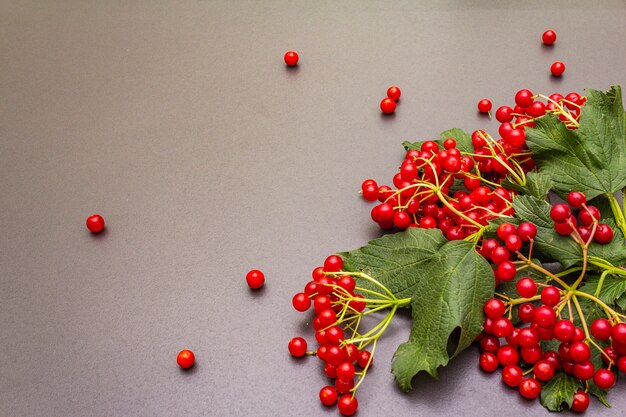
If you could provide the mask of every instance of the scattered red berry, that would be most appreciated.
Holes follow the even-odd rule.
[[[335,388],[330,386],[324,386],[320,391],[319,395],[321,403],[326,406],[331,406],[335,404],[337,402],[338,394]]]
[[[556,41],[557,36],[556,33],[552,30],[548,30],[543,33],[542,38],[544,44],[549,45],[553,45]]]
[[[381,111],[385,114],[389,114],[394,113],[396,109],[396,105],[395,101],[390,98],[385,98],[380,102],[380,107]]]
[[[306,340],[301,337],[296,337],[291,339],[288,345],[288,349],[291,355],[295,357],[301,357],[306,354],[307,344]]]
[[[195,357],[194,353],[190,350],[182,350],[178,353],[177,358],[177,363],[181,368],[186,369],[187,369],[193,366],[195,362]]]
[[[356,413],[358,406],[358,402],[355,396],[347,394],[339,398],[338,405],[338,409],[342,415],[346,416],[350,416]]]
[[[287,51],[284,56],[284,60],[287,65],[291,67],[296,66],[299,60],[299,56],[297,52],[293,51]]]
[[[105,226],[105,222],[103,218],[103,217],[98,214],[94,214],[90,216],[89,216],[86,221],[86,227],[93,233],[97,233],[103,230]]]
[[[387,93],[387,97],[392,100],[397,102],[400,98],[401,94],[401,90],[396,86],[392,86],[388,88]]]
[[[550,70],[553,76],[558,77],[559,77],[564,73],[565,69],[565,65],[563,62],[557,61],[551,65]]]
[[[478,102],[477,107],[479,112],[485,114],[489,113],[492,108],[492,102],[487,99],[483,99]]]
[[[259,270],[252,270],[248,272],[246,276],[246,280],[248,285],[251,289],[257,289],[261,288],[264,284],[265,280],[264,273]]]

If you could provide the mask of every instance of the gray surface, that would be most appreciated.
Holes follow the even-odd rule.
[[[425,139],[451,127],[496,129],[496,123],[476,114],[475,103],[488,96],[496,106],[511,103],[514,92],[521,87],[547,92],[625,84],[626,2],[516,2],[488,5],[477,2],[300,2],[0,1],[0,416],[286,416],[339,415],[320,406],[316,394],[325,381],[315,358],[295,362],[285,353],[288,339],[306,331],[305,319],[291,308],[290,297],[304,285],[311,269],[334,251],[356,248],[379,234],[356,191],[365,177],[389,180],[402,157],[400,141]],[[408,396],[396,389],[387,365],[396,346],[407,337],[409,320],[399,316],[377,351],[376,365],[359,393],[360,416],[416,415],[547,415],[540,406],[502,387],[497,376],[478,372],[476,350],[470,350],[442,372],[438,383],[419,376]],[[392,83],[400,86],[404,94],[395,117],[381,117],[377,104]],[[624,382],[609,395],[614,407],[607,411],[594,402],[592,415],[621,416],[626,405]],[[261,268],[267,275],[266,289],[254,294],[245,287],[244,275],[251,268]],[[198,361],[192,373],[181,372],[174,363],[177,351],[186,347],[195,351]],[[103,213],[108,232],[92,237],[83,226],[86,215]],[[301,52],[301,65],[295,70],[285,69],[281,55],[290,48]],[[562,80],[548,77],[549,64],[562,59],[568,67]],[[554,48],[541,47],[540,34],[550,27],[560,36]]]

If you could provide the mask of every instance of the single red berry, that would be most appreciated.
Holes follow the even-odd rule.
[[[501,317],[504,315],[506,308],[504,302],[496,298],[491,298],[485,303],[484,308],[484,312],[486,316],[492,319],[496,319]]]
[[[626,373],[626,355],[624,356],[620,356],[618,359],[617,364],[618,368],[622,373]]]
[[[614,386],[616,381],[616,377],[614,373],[604,368],[600,368],[594,375],[593,380],[596,386],[601,389],[608,390]]]
[[[487,114],[492,108],[492,102],[488,99],[483,99],[478,102],[477,107],[479,112],[485,114]]]
[[[560,300],[561,294],[559,289],[553,286],[547,286],[542,290],[541,295],[541,299],[542,303],[548,306],[553,307],[558,304]]]
[[[309,309],[311,305],[311,301],[310,299],[306,293],[296,293],[292,299],[292,304],[295,309],[300,312],[303,312]]]
[[[569,342],[574,340],[575,334],[575,325],[571,321],[567,320],[560,320],[555,323],[554,328],[554,337],[558,340],[562,342]]]
[[[496,271],[496,275],[500,280],[505,281],[510,281],[514,279],[516,275],[516,268],[513,263],[509,261],[505,261],[498,265]]]
[[[557,37],[556,33],[552,30],[547,30],[543,33],[542,38],[542,40],[544,44],[549,45],[553,45],[555,42]]]
[[[555,369],[551,362],[544,360],[540,360],[534,364],[534,370],[535,378],[541,381],[549,381],[553,377],[555,373]]]
[[[539,307],[535,310],[534,317],[534,322],[538,324],[539,326],[544,327],[552,327],[556,322],[556,314],[553,309],[549,307],[544,305]]]
[[[519,280],[516,284],[516,289],[519,295],[524,298],[530,298],[536,295],[538,289],[536,284],[534,280],[528,277]]]
[[[370,367],[372,363],[372,357],[370,352],[368,351],[363,350],[358,353],[356,361],[358,365],[362,368],[368,367],[368,363]]]
[[[512,115],[513,111],[514,110],[510,107],[506,106],[500,106],[496,111],[495,118],[501,123],[511,122],[513,117]]]
[[[574,376],[584,381],[591,379],[595,373],[595,368],[592,362],[588,361],[581,363],[574,363],[573,372]],[[563,366],[565,371],[565,363]]]
[[[515,365],[508,365],[503,368],[502,373],[502,378],[506,385],[511,386],[509,387],[514,387],[518,386],[521,382],[523,378],[523,371],[519,366]]]
[[[485,352],[480,355],[479,365],[482,370],[486,372],[494,372],[498,367],[499,361],[495,354],[489,352]]]
[[[555,231],[559,234],[563,236],[567,236],[573,233],[577,226],[577,222],[575,217],[572,214],[565,222],[559,223],[555,223],[554,226]]]
[[[541,385],[536,379],[532,378],[526,378],[520,383],[519,388],[520,393],[524,398],[531,399],[537,398],[541,392]]]
[[[523,108],[526,108],[531,106],[533,102],[533,95],[531,91],[526,89],[522,89],[517,92],[515,96],[515,101],[517,105]]]
[[[580,208],[587,202],[586,195],[581,192],[573,191],[569,193],[567,197],[567,201],[570,206],[574,208]]]
[[[539,337],[536,331],[529,327],[527,327],[520,329],[518,337],[518,342],[521,347],[533,347],[539,344]]]
[[[343,267],[343,262],[342,258],[336,255],[331,255],[326,258],[326,259],[324,263],[324,271],[327,272],[340,272]]]
[[[297,52],[293,51],[287,51],[284,56],[284,60],[287,65],[291,67],[296,66],[299,60],[299,56]]]
[[[348,380],[345,380],[337,378],[335,382],[335,387],[337,391],[341,394],[348,394],[352,388],[354,388],[355,383],[353,378]]]
[[[395,101],[389,98],[384,98],[380,103],[380,107],[381,111],[385,114],[390,114],[395,112],[397,106],[396,105]]]
[[[496,246],[491,252],[491,253],[490,257],[494,264],[498,265],[506,261],[509,261],[510,257],[510,253],[507,248],[506,248],[502,246]]]
[[[494,336],[484,336],[480,341],[480,347],[483,352],[487,352],[496,353],[498,350],[500,346],[499,338],[498,338]],[[489,332],[485,331],[487,332],[485,333],[491,333]]]
[[[535,346],[529,347],[521,347],[520,352],[523,361],[529,364],[533,364],[537,362],[542,359],[543,355],[543,351],[539,345]],[[543,331],[545,329],[540,327],[539,329]],[[550,337],[545,339],[552,339],[551,335]]]
[[[591,226],[593,222],[599,220],[601,216],[600,211],[594,206],[587,206],[581,210],[578,216],[581,223],[585,226]]]
[[[443,144],[445,149],[449,150],[452,149],[456,148],[456,146],[457,144],[455,139],[451,138],[446,138]]]
[[[307,344],[306,340],[301,337],[296,337],[291,339],[288,345],[288,349],[291,355],[295,357],[301,357],[306,354]]]
[[[86,221],[86,227],[93,233],[97,233],[103,230],[105,226],[105,222],[102,216],[98,214],[94,214],[90,216],[89,216]]]
[[[522,242],[521,238],[517,235],[510,235],[506,238],[505,242],[507,249],[512,252],[516,252],[520,250],[522,246]]]
[[[338,394],[335,388],[330,386],[325,386],[320,390],[319,397],[322,404],[326,406],[332,406],[337,402]]]
[[[594,241],[600,244],[607,244],[611,242],[614,236],[614,233],[611,227],[605,224],[600,223],[597,227],[594,236]]]
[[[246,276],[246,280],[248,285],[251,289],[257,289],[261,288],[264,284],[265,280],[264,273],[259,270],[252,270],[248,272]]]
[[[350,416],[356,413],[358,406],[358,402],[356,397],[350,394],[347,394],[340,397],[338,401],[338,409],[341,414],[345,416]]]
[[[392,100],[397,102],[400,98],[401,94],[401,90],[396,86],[392,86],[388,88],[387,93],[387,97]]]
[[[592,322],[591,326],[590,331],[593,336],[594,337],[599,340],[607,340],[611,337],[612,329],[612,325],[608,319],[602,318],[598,318]]]
[[[557,61],[551,65],[550,70],[553,76],[558,77],[559,77],[564,73],[565,69],[565,65],[563,62]]]
[[[516,365],[519,361],[519,355],[518,351],[513,346],[506,345],[499,348],[497,352],[497,362],[503,366],[512,365]]]
[[[514,327],[511,321],[506,318],[502,317],[494,320],[492,328],[492,333],[497,337],[503,337],[505,338],[509,336],[513,333]]]
[[[516,226],[510,223],[503,223],[498,226],[496,232],[499,239],[504,241],[509,235],[513,235],[516,234]]]
[[[530,240],[535,238],[537,233],[537,229],[535,225],[531,223],[527,222],[522,222],[517,228],[517,233],[523,242],[526,242]]]
[[[341,362],[337,367],[337,378],[345,381],[353,379],[355,374],[355,370],[353,365],[349,362]]]
[[[581,413],[587,410],[589,406],[590,401],[589,396],[586,392],[582,390],[578,390],[574,395],[573,401],[572,403],[571,410]]]
[[[535,309],[536,309],[534,305],[529,303],[524,303],[519,307],[518,312],[518,317],[519,317],[521,321],[528,323],[532,322],[534,318],[534,313]]]
[[[579,341],[580,342],[575,342],[570,345],[569,356],[572,361],[576,362],[581,363],[589,361],[591,355],[591,351],[589,347],[585,342]]]
[[[619,323],[612,327],[612,338],[613,342],[622,345],[626,345],[626,323]]]
[[[567,205],[563,204],[556,204],[551,208],[550,212],[550,216],[552,220],[556,223],[562,223],[567,221],[571,216],[571,210]]]
[[[187,369],[194,365],[195,361],[195,357],[194,353],[190,350],[182,350],[178,353],[177,358],[177,363],[181,368],[186,369]]]

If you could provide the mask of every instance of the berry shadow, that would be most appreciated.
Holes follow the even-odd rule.
[[[179,367],[179,372],[182,374],[189,375],[193,375],[198,372],[198,368],[199,366],[197,362],[197,360],[190,368],[184,369]]]
[[[86,232],[90,235],[91,235],[91,238],[98,240],[106,239],[108,237],[109,233],[108,228],[105,227],[103,230],[97,233],[93,233],[89,231]]]
[[[289,66],[285,65],[285,70],[287,74],[295,75],[299,73],[300,70],[299,65],[291,66]]]
[[[381,112],[380,115],[381,119],[389,119],[387,120],[394,119],[396,117],[396,113],[395,112],[387,114]]]

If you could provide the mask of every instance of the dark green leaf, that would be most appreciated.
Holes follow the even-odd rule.
[[[605,407],[610,408],[612,408],[606,399],[606,397],[608,392],[605,390],[600,389],[594,384],[590,384],[588,393],[596,397]]]
[[[562,264],[565,269],[582,262],[582,249],[569,237],[561,236],[554,230],[553,223],[550,217],[550,205],[546,202],[531,196],[518,195],[514,198],[513,203],[516,219],[520,221],[527,221],[535,224],[538,231],[535,241],[536,252],[548,258],[541,258],[545,261],[553,260]],[[626,242],[619,233],[616,233],[612,242],[606,245],[592,244],[589,248],[589,255],[604,259],[614,265],[623,265],[626,261]],[[615,224],[609,218],[602,221],[615,228]]]
[[[344,269],[351,271],[363,271],[377,279],[398,297],[411,297],[413,324],[409,341],[400,345],[394,356],[392,370],[401,388],[407,390],[411,389],[411,380],[418,372],[425,371],[436,378],[438,368],[447,364],[450,359],[469,346],[481,331],[484,318],[482,310],[485,301],[493,296],[494,286],[493,274],[490,266],[473,248],[473,244],[463,241],[446,241],[438,230],[414,228],[394,235],[389,235],[371,242],[363,248],[350,252],[340,254],[344,260]],[[452,333],[460,327],[460,338],[455,352],[450,356],[447,350],[448,341]]]
[[[562,411],[564,402],[568,408],[572,405],[574,395],[580,386],[580,381],[574,377],[561,372],[559,372],[549,381],[542,387],[540,400],[542,405],[551,411]]]
[[[550,176],[554,184],[554,190],[564,198],[572,190],[584,192],[590,199],[602,194],[612,194],[626,186],[626,133],[624,121],[624,113],[620,87],[612,87],[608,93],[587,89],[588,102],[582,107],[579,128],[575,130],[567,129],[553,113],[536,120],[536,128],[526,129],[526,142],[533,153],[541,172]]]
[[[611,275],[610,274],[605,277],[599,296],[600,299],[607,304],[612,305],[621,297],[626,294],[626,279],[622,277]],[[600,277],[598,276],[592,276],[587,278],[584,286],[582,290],[594,296],[599,285]]]
[[[525,195],[530,195],[542,200],[545,199],[553,184],[549,175],[541,173],[529,172],[526,176],[526,185],[522,186],[515,182],[511,181],[508,176],[500,183],[505,189],[513,190]]]

